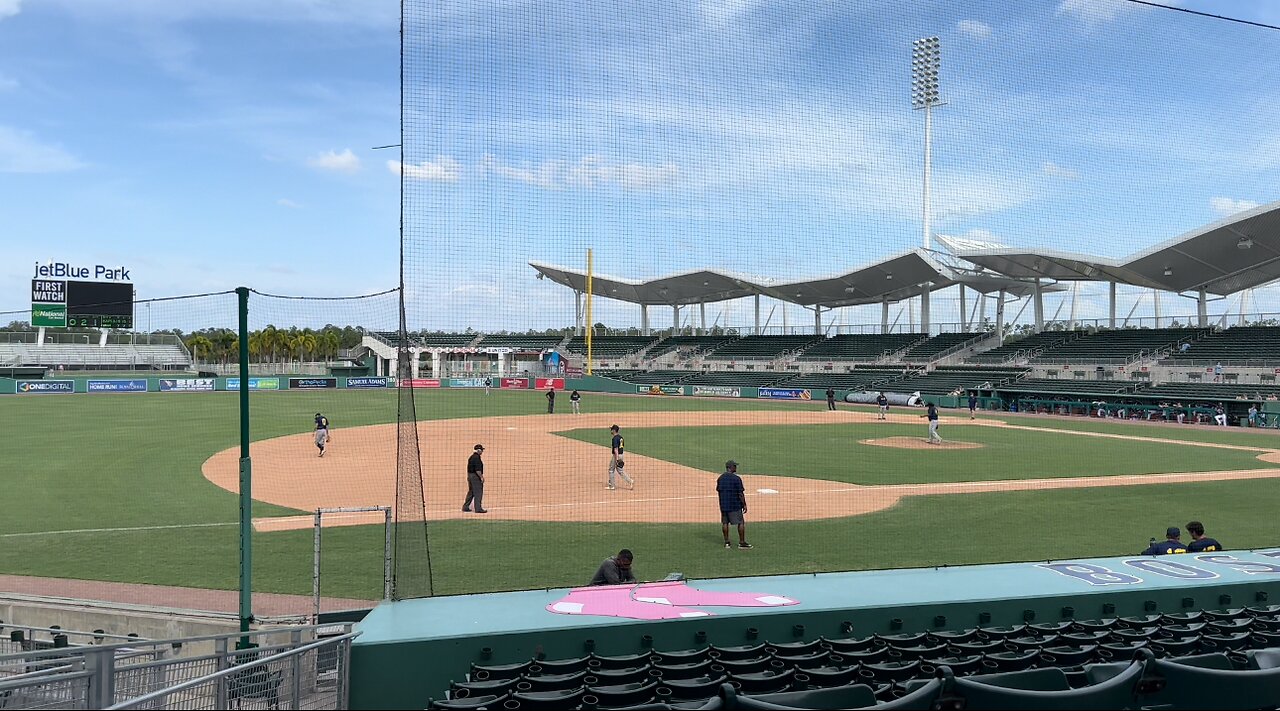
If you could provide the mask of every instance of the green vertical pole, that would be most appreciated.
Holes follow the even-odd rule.
[[[250,452],[249,385],[248,310],[249,288],[239,286],[236,290],[238,301],[239,371],[240,376],[239,399],[240,434],[239,485],[239,557],[240,571],[239,606],[240,632],[247,633],[253,620],[251,584],[252,562],[252,482]],[[247,634],[240,639],[240,649],[250,646]]]

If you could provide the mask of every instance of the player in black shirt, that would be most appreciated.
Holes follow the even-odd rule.
[[[1205,536],[1203,523],[1197,521],[1190,521],[1185,527],[1193,540],[1187,546],[1187,551],[1192,553],[1203,552],[1214,552],[1224,550],[1223,546],[1215,539]]]
[[[462,512],[471,512],[471,504],[474,499],[476,513],[488,513],[483,507],[482,502],[484,487],[484,465],[482,459],[483,445],[477,444],[468,460],[467,467],[468,492],[462,508]]]

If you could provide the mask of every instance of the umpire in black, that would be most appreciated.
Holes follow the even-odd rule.
[[[471,512],[473,499],[475,506],[475,513],[488,513],[483,507],[482,502],[484,487],[484,465],[482,459],[484,448],[482,444],[476,444],[473,453],[468,459],[467,470],[468,492],[462,508],[462,512]]]

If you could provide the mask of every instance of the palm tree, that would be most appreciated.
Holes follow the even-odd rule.
[[[188,338],[187,345],[193,356],[198,361],[203,360],[207,362],[208,357],[214,346],[213,342],[205,336],[200,334],[195,334]]]
[[[270,362],[274,363],[276,359],[277,348],[280,344],[279,335],[275,326],[268,324],[259,334],[261,350],[265,353],[269,354]]]

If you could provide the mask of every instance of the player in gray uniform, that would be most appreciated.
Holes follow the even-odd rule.
[[[611,490],[615,489],[615,474],[627,482],[629,488],[634,489],[634,481],[631,476],[624,471],[625,440],[620,434],[618,425],[612,425],[610,429],[611,435],[611,460],[608,472],[608,479],[606,488]]]
[[[320,413],[316,413],[314,418],[315,426],[315,434],[314,438],[315,444],[319,450],[319,456],[323,457],[326,450],[326,445],[330,439],[329,428],[329,422],[326,417]]]

